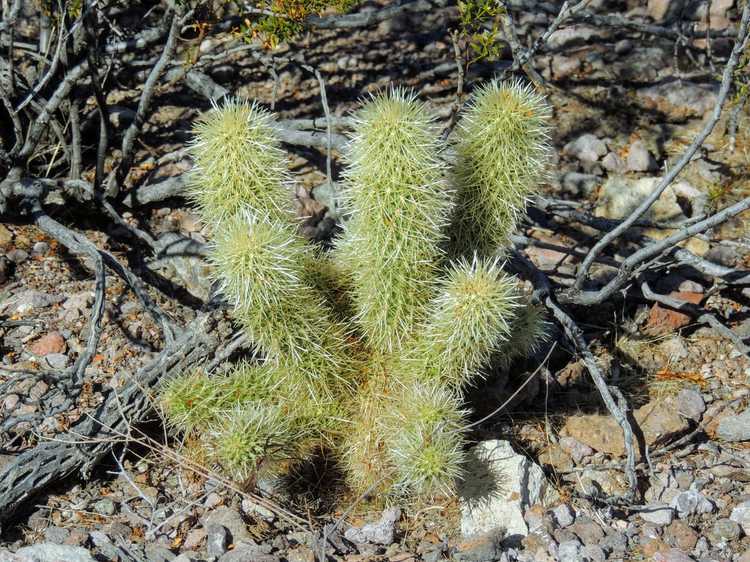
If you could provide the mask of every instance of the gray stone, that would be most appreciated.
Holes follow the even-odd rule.
[[[24,314],[34,310],[45,308],[62,301],[65,297],[57,295],[51,295],[35,290],[27,290],[16,294],[0,304],[0,312],[4,312],[12,314]]]
[[[709,532],[708,537],[713,545],[733,541],[739,538],[742,532],[739,524],[731,519],[722,518],[717,520]]]
[[[607,554],[612,554],[615,558],[624,554],[627,550],[628,546],[625,534],[619,532],[615,532],[607,535],[598,543],[603,548]]]
[[[602,187],[595,214],[607,218],[620,219],[630,214],[636,207],[654,191],[661,179],[660,177],[645,177],[636,180],[614,175],[609,177]],[[672,222],[681,221],[702,213],[707,203],[707,195],[686,182],[682,181],[673,184],[666,188],[645,216],[646,219],[657,222]],[[690,201],[691,207],[690,217],[686,215],[680,203],[680,199]]]
[[[244,521],[239,513],[231,508],[226,506],[219,506],[202,518],[203,526],[207,529],[213,525],[219,525],[224,527],[229,531],[230,537],[230,542],[237,543],[241,541],[245,541],[252,542],[252,537],[248,531]]]
[[[570,436],[564,436],[559,439],[559,444],[563,451],[567,452],[573,459],[576,463],[580,463],[585,458],[594,454],[594,450],[589,446]]]
[[[562,185],[564,189],[574,196],[588,197],[592,193],[593,193],[600,181],[600,177],[593,174],[574,172],[567,172],[562,179]]]
[[[705,113],[711,110],[716,106],[718,85],[698,84],[682,81],[672,82],[663,82],[657,85],[636,90],[636,96],[642,105],[649,109],[654,109],[665,114],[667,118],[676,121],[681,121],[693,117],[703,117]]]
[[[52,526],[44,530],[44,537],[46,542],[57,544],[63,544],[67,540],[70,535],[70,531],[68,529],[55,526]]]
[[[248,498],[243,498],[241,505],[243,513],[252,517],[260,518],[269,523],[275,521],[275,515],[273,512]]]
[[[223,525],[215,524],[210,524],[206,530],[206,536],[207,552],[209,556],[219,557],[223,555],[227,550],[228,545],[230,541],[228,530]]]
[[[461,530],[464,537],[479,535],[502,530],[509,536],[527,536],[528,528],[524,518],[525,511],[531,506],[537,504],[548,505],[556,499],[557,494],[545,479],[542,469],[524,456],[516,453],[508,441],[491,440],[479,443],[469,451],[468,471],[459,487],[459,492],[461,511]]]
[[[628,171],[641,172],[651,171],[656,169],[656,162],[643,141],[637,139],[629,148],[626,163]]]
[[[116,512],[116,507],[114,502],[111,499],[105,498],[95,502],[92,507],[95,512],[105,516],[113,516]]]
[[[360,527],[351,527],[345,531],[344,537],[348,540],[356,544],[370,543],[384,545],[391,545],[394,541],[396,523],[401,518],[401,510],[398,508],[390,508],[383,512],[380,520],[374,523],[368,523]]]
[[[43,543],[21,548],[15,554],[24,562],[95,562],[95,560],[87,550],[81,547]]]
[[[595,162],[601,157],[607,154],[607,149],[606,144],[600,139],[591,133],[587,133],[566,144],[563,149],[564,153],[574,157],[583,162]]]
[[[694,514],[712,513],[715,508],[713,502],[697,491],[693,490],[689,490],[680,493],[675,496],[670,503],[671,507],[675,509],[679,518],[684,519]]]
[[[15,249],[6,253],[6,257],[11,261],[18,265],[23,263],[28,259],[29,255],[26,251],[19,249]]]
[[[645,521],[653,524],[657,526],[662,526],[669,525],[674,518],[674,509],[666,505],[660,504],[653,504],[646,506],[644,510],[639,512],[639,516]]]
[[[744,534],[750,536],[750,500],[741,503],[734,507],[729,518],[733,521],[739,524],[742,527]]]
[[[731,442],[745,441],[750,440],[750,409],[747,409],[739,415],[729,415],[722,418],[719,422],[717,430],[717,436],[726,441]]]
[[[678,549],[673,548],[663,553],[658,552],[651,558],[656,562],[694,562],[694,559],[682,551]]]
[[[44,356],[44,362],[52,369],[57,370],[61,370],[65,369],[68,365],[69,359],[67,355],[63,353],[50,353]]]
[[[602,160],[601,164],[604,169],[610,172],[617,174],[623,173],[626,169],[625,163],[619,155],[614,152],[609,152]]]
[[[582,559],[581,555],[582,545],[579,540],[569,540],[561,542],[558,546],[558,556],[560,560],[575,562],[581,561]]]
[[[467,539],[458,544],[456,550],[450,558],[457,562],[485,562],[498,559],[503,550],[501,541],[501,537],[496,533],[492,532]]]
[[[699,422],[701,419],[703,414],[706,410],[706,406],[701,393],[694,389],[690,388],[685,388],[680,391],[677,398],[678,413],[683,416],[694,421]]]
[[[574,523],[575,519],[575,511],[567,504],[561,504],[552,509],[552,515],[556,523],[559,528],[564,528]]]
[[[596,545],[587,545],[582,548],[580,554],[581,558],[586,562],[605,562],[607,557],[604,551],[600,546]]]
[[[584,545],[588,545],[597,544],[604,537],[604,533],[599,524],[589,517],[585,516],[583,517],[579,517],[575,523],[567,528],[580,538]]]
[[[43,255],[48,252],[50,247],[48,243],[44,242],[38,242],[33,245],[32,250],[33,255]]]
[[[150,562],[173,562],[177,556],[167,548],[157,544],[147,542],[145,546],[146,559]]]

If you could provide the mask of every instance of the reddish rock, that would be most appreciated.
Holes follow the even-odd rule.
[[[668,308],[656,302],[651,309],[646,328],[646,331],[654,335],[665,334],[673,332],[689,324],[692,320],[691,316],[682,312]],[[696,305],[700,303],[703,297],[702,293],[690,292],[677,291],[669,293],[669,296],[676,299]]]
[[[66,347],[65,340],[59,332],[50,332],[38,340],[30,347],[30,351],[35,355],[40,356],[44,356],[53,353],[63,353]]]

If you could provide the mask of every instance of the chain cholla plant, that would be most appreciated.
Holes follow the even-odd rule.
[[[424,499],[451,493],[464,463],[466,414],[463,393],[493,364],[508,368],[513,359],[533,352],[544,337],[543,314],[523,297],[514,278],[502,271],[502,254],[529,198],[543,178],[550,110],[539,95],[519,82],[492,82],[478,89],[449,143],[442,142],[434,115],[413,95],[398,88],[371,98],[355,113],[342,194],[348,218],[332,252],[325,253],[301,237],[292,211],[290,183],[272,116],[257,105],[235,100],[207,112],[195,125],[191,195],[212,238],[210,259],[220,290],[234,308],[234,317],[257,345],[263,360],[228,367],[222,374],[188,373],[166,384],[161,393],[162,406],[173,428],[204,444],[212,461],[234,479],[245,482],[264,475],[284,473],[306,457],[325,451],[335,453],[355,491]]]

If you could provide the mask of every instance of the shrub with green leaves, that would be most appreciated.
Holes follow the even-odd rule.
[[[233,308],[233,316],[259,349],[257,362],[230,366],[222,374],[187,373],[163,386],[160,402],[171,428],[205,445],[212,461],[234,479],[248,483],[265,474],[283,472],[308,456],[325,451],[335,456],[355,491],[406,498],[427,498],[450,493],[463,468],[468,410],[463,393],[493,365],[509,369],[514,359],[534,352],[545,336],[542,309],[525,302],[514,278],[503,271],[501,256],[529,198],[543,178],[549,110],[537,93],[517,82],[493,82],[477,90],[453,137],[444,143],[432,111],[412,94],[398,88],[366,100],[354,115],[351,139],[345,154],[343,231],[329,254],[301,237],[292,213],[290,181],[272,116],[254,104],[233,100],[206,113],[196,124],[190,194],[212,235],[210,257],[216,286]]]

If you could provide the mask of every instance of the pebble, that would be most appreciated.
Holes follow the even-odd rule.
[[[738,415],[729,414],[723,417],[719,422],[716,432],[717,436],[727,442],[737,442],[750,440],[750,409],[747,409]]]
[[[55,296],[34,290],[28,290],[17,294],[0,304],[0,311],[5,310],[8,312],[18,314],[25,314],[34,310],[45,308],[62,301],[64,297]]]
[[[6,257],[17,265],[20,265],[28,259],[29,255],[26,251],[19,249],[15,249],[6,253]]]
[[[641,172],[652,171],[656,169],[656,163],[653,157],[648,150],[642,140],[636,140],[629,148],[626,164],[628,171]]]
[[[680,493],[674,497],[670,504],[677,512],[678,517],[684,519],[694,514],[700,514],[711,513],[715,508],[714,503],[699,492],[691,490]]]
[[[694,389],[691,388],[681,389],[677,397],[677,401],[678,413],[683,416],[694,421],[699,422],[701,419],[703,414],[706,410],[706,405],[701,393]]]
[[[230,535],[230,542],[238,543],[240,541],[246,541],[251,542],[252,538],[240,514],[232,508],[225,506],[220,506],[204,516],[202,523],[207,529],[213,525],[220,525],[226,528]]]
[[[588,517],[579,517],[568,529],[577,535],[585,545],[597,544],[604,536],[604,532],[598,524]]]
[[[30,351],[37,356],[45,356],[52,353],[62,353],[65,349],[65,340],[59,332],[54,331],[43,336],[30,346]]]
[[[476,536],[463,541],[456,546],[456,550],[450,559],[457,562],[485,562],[498,559],[503,550],[500,537],[497,533],[487,533],[487,534]]]
[[[68,529],[55,526],[51,526],[44,530],[44,537],[45,541],[56,544],[64,544],[69,537],[71,533]]]
[[[63,561],[68,562],[95,562],[95,560],[85,548],[67,545],[61,545],[46,543],[43,543],[21,548],[16,552],[17,558],[8,558],[12,562],[18,559],[18,562],[59,562]],[[4,553],[0,550],[0,560],[7,560],[3,555]]]
[[[561,542],[558,546],[558,556],[560,560],[568,560],[575,561],[580,560],[580,556],[582,545],[580,541],[574,539]]]
[[[628,549],[627,538],[623,533],[615,532],[607,535],[598,543],[603,548],[607,554],[612,554],[614,558],[623,555]]]
[[[698,534],[684,521],[678,519],[673,521],[664,531],[664,538],[671,546],[676,547],[684,551],[692,551],[698,540]]]
[[[749,501],[745,501],[734,507],[729,518],[733,521],[739,524],[742,527],[744,534],[750,536],[750,499]]]
[[[228,530],[223,525],[211,524],[206,528],[206,536],[207,552],[209,556],[218,557],[222,556],[227,550],[228,545],[230,542]]]
[[[591,562],[605,562],[607,557],[603,549],[598,545],[587,545],[582,548],[580,554],[584,561]]]
[[[589,446],[570,436],[564,436],[559,439],[559,444],[563,451],[567,452],[573,459],[576,463],[580,463],[585,458],[594,454],[594,450]]]
[[[194,550],[198,549],[206,537],[207,533],[205,527],[198,527],[188,531],[184,541],[182,547],[187,550]]]
[[[356,544],[370,543],[374,544],[389,545],[394,542],[395,528],[396,522],[401,518],[401,510],[398,508],[391,508],[384,511],[380,520],[374,523],[368,523],[360,527],[351,527],[345,531],[344,536],[346,539]]]
[[[575,513],[571,507],[567,504],[561,504],[552,509],[552,515],[556,523],[559,528],[566,528],[575,522]]]
[[[95,512],[105,516],[113,516],[116,512],[116,507],[114,502],[111,499],[105,498],[95,502],[92,507]]]
[[[56,370],[60,370],[64,369],[68,366],[69,360],[67,355],[63,353],[52,353],[45,356],[44,359],[45,363],[52,369]]]
[[[570,142],[564,146],[563,153],[570,155],[584,162],[594,163],[601,157],[607,154],[607,148],[605,143],[600,139],[591,133],[587,133]]]
[[[248,498],[242,498],[241,507],[243,513],[252,517],[258,518],[259,517],[265,521],[270,523],[274,521],[276,517],[272,511],[255,502]]]
[[[289,550],[286,556],[287,562],[315,562],[315,554],[309,547],[301,546],[296,548]]]
[[[50,247],[48,243],[41,241],[34,244],[32,248],[32,254],[37,255],[44,255],[49,251]]]
[[[645,507],[645,510],[639,512],[639,516],[645,521],[653,524],[657,526],[665,526],[670,524],[674,518],[674,510],[669,506],[661,504],[650,504]]]
[[[723,518],[716,521],[708,534],[708,538],[710,539],[712,544],[716,544],[724,542],[729,542],[738,539],[741,533],[740,525],[736,522],[729,519]]]

